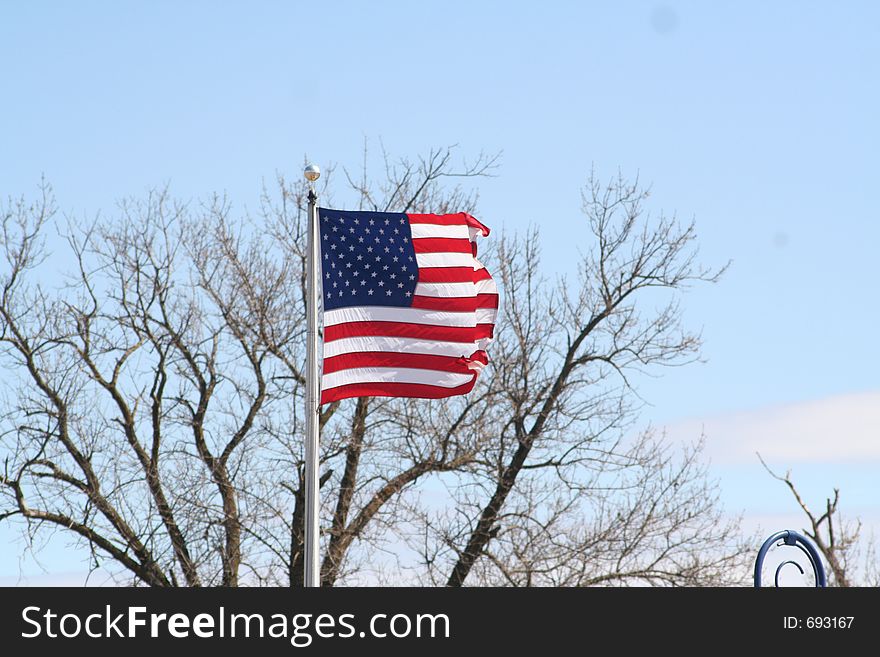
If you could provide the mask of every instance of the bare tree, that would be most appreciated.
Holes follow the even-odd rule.
[[[807,504],[803,496],[794,483],[789,470],[782,476],[773,471],[758,453],[758,457],[766,471],[775,479],[785,484],[793,496],[798,506],[805,516],[809,526],[804,528],[804,532],[814,543],[828,565],[830,572],[829,585],[840,587],[849,587],[863,585],[880,586],[880,564],[873,535],[867,538],[862,537],[862,523],[860,519],[848,520],[843,517],[839,509],[840,491],[837,487],[833,489],[833,497],[826,498],[824,508],[820,514],[815,513]]]
[[[0,276],[0,359],[6,372],[0,399],[0,520],[20,519],[30,538],[60,528],[91,548],[91,567],[109,569],[122,580],[157,586],[267,584],[303,585],[302,403],[305,332],[305,186],[279,178],[276,193],[265,190],[257,216],[236,217],[223,197],[195,206],[179,203],[164,190],[121,203],[112,219],[69,223],[63,229],[69,261],[48,258],[41,239],[55,218],[55,205],[47,186],[36,204],[10,201],[1,210],[5,264]],[[490,368],[469,396],[438,401],[365,398],[328,404],[321,412],[322,584],[377,581],[382,560],[395,564],[396,583],[583,585],[604,583],[713,584],[729,582],[728,567],[738,559],[734,524],[723,524],[713,485],[700,464],[698,447],[676,455],[659,435],[631,431],[636,409],[633,377],[658,365],[681,365],[696,357],[699,337],[680,331],[675,297],[658,313],[642,314],[635,300],[655,290],[678,291],[692,281],[713,281],[718,273],[697,267],[693,228],[662,217],[652,224],[641,208],[647,192],[619,177],[606,186],[593,177],[586,190],[585,209],[596,243],[583,259],[578,282],[549,284],[542,278],[537,233],[502,237],[488,256],[504,297]],[[453,149],[437,149],[414,161],[382,157],[379,183],[367,175],[367,149],[362,176],[343,171],[356,208],[416,212],[475,211],[477,194],[454,180],[490,175],[497,158],[484,156],[456,167]],[[72,273],[61,286],[46,268],[58,264]],[[332,205],[332,171],[323,177],[323,203]],[[715,543],[702,542],[710,525]]]
[[[493,361],[482,391],[493,403],[486,436],[469,485],[450,488],[450,508],[455,509],[454,517],[423,518],[423,558],[434,581],[445,578],[447,586],[461,586],[481,562],[477,582],[536,583],[721,583],[741,578],[737,522],[720,523],[714,490],[701,472],[696,451],[684,453],[682,463],[675,464],[662,441],[648,434],[627,440],[636,412],[635,377],[656,367],[681,365],[696,359],[701,340],[680,327],[677,291],[694,282],[714,282],[721,273],[697,266],[694,225],[679,226],[674,217],[652,220],[643,209],[649,192],[619,176],[605,184],[592,174],[585,189],[583,210],[595,240],[581,261],[577,283],[563,279],[551,285],[541,276],[538,233],[501,239],[492,265],[504,292],[503,314],[492,349]],[[658,292],[670,293],[658,312],[643,311],[640,298],[662,299]],[[706,545],[706,531],[712,526],[714,545]]]

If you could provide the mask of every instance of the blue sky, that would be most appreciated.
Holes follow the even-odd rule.
[[[869,518],[880,515],[880,503],[873,483],[880,460],[880,401],[876,246],[880,240],[876,195],[880,146],[880,6],[875,3],[760,2],[323,2],[3,2],[0,11],[0,195],[32,194],[42,174],[54,185],[61,209],[77,215],[112,211],[116,199],[168,182],[176,195],[194,199],[221,190],[240,208],[256,205],[261,183],[279,172],[298,176],[305,153],[321,165],[359,166],[364,139],[397,155],[415,156],[433,146],[458,143],[464,156],[503,150],[498,176],[481,182],[480,220],[496,229],[542,228],[546,261],[563,273],[587,237],[579,212],[579,189],[593,164],[605,176],[620,170],[653,184],[652,207],[696,218],[704,261],[734,263],[720,284],[694,290],[685,302],[687,323],[704,329],[706,364],[670,371],[640,388],[648,403],[642,418],[686,440],[702,428],[730,510],[745,509],[749,518],[778,517],[794,510],[785,490],[765,474],[751,454],[757,446],[781,469],[791,468],[817,506],[835,485],[842,487],[844,508]],[[828,434],[803,443],[804,417]],[[18,572],[16,559],[3,557],[0,578]],[[76,571],[58,552],[46,568]],[[0,557],[15,553],[5,546],[10,532],[0,527]]]

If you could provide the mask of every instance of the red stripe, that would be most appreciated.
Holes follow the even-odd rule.
[[[335,387],[322,391],[320,404],[324,404],[346,398],[366,396],[382,396],[436,399],[465,394],[471,391],[476,381],[476,371],[473,381],[454,388],[447,388],[422,384],[396,383],[359,383]]]
[[[417,295],[413,296],[412,307],[415,308],[455,312],[472,312],[480,308],[498,308],[498,295],[485,293],[470,297],[436,297]]]
[[[389,352],[353,352],[324,359],[323,373],[327,374],[343,370],[364,367],[381,367],[423,369],[464,374],[474,371],[469,367],[470,358],[450,356]],[[483,357],[477,352],[474,359],[484,363]]]
[[[409,214],[407,215],[411,224],[459,225],[463,225],[480,230],[484,236],[488,236],[490,232],[489,228],[467,213],[457,213],[440,215],[432,214]]]
[[[485,268],[475,270],[471,267],[419,267],[419,282],[428,283],[455,282],[475,282],[491,278],[488,272]]]
[[[480,324],[475,327],[454,327],[398,322],[349,322],[326,327],[324,331],[324,341],[328,342],[343,338],[369,336],[409,337],[430,340],[470,343],[482,337],[486,337],[486,329],[481,327],[492,326],[487,324]]]
[[[478,324],[475,331],[476,339],[487,338],[492,338],[494,335],[494,324]]]
[[[470,240],[462,238],[435,238],[414,238],[412,241],[415,253],[438,253],[449,252],[473,254],[472,243]]]

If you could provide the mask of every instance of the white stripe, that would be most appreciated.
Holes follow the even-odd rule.
[[[475,284],[476,294],[498,294],[497,286],[493,279],[484,279],[476,282]]]
[[[416,254],[417,263],[419,267],[474,267],[475,263],[475,259],[472,254],[444,252],[442,253],[428,253]]]
[[[392,368],[366,367],[343,370],[323,375],[322,380],[322,389],[326,390],[347,384],[387,382],[434,385],[439,387],[452,388],[468,383],[473,380],[473,375],[411,368]]]
[[[496,319],[497,311],[495,308],[484,308],[480,309],[477,309],[475,313],[476,317],[477,324],[487,324],[491,323],[494,324]]]
[[[350,322],[378,321],[383,322],[401,322],[441,326],[460,327],[475,327],[474,312],[452,312],[410,308],[375,306],[354,306],[329,310],[324,313],[324,326],[330,326]]]
[[[473,282],[461,282],[457,283],[418,283],[415,289],[415,295],[435,297],[455,297],[459,298],[466,297],[474,297],[477,293],[477,288]]]
[[[413,239],[424,238],[449,238],[470,239],[470,232],[468,226],[462,225],[454,225],[450,226],[433,224],[411,224],[412,236]]]
[[[445,341],[436,341],[413,338],[378,336],[363,336],[359,337],[345,338],[324,343],[323,355],[325,359],[348,353],[373,352],[392,352],[460,357],[470,357],[477,349],[474,342],[464,343]]]

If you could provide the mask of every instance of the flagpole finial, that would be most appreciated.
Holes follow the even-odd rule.
[[[320,170],[318,166],[314,164],[310,164],[305,167],[303,173],[304,177],[311,183],[317,181],[320,176]]]

